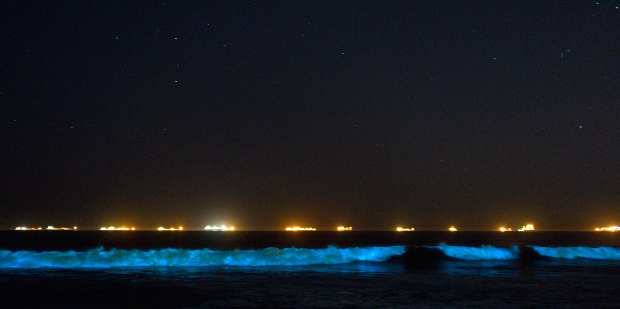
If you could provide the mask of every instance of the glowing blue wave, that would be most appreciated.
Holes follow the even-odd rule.
[[[553,247],[533,246],[531,247],[540,255],[546,257],[564,259],[580,259],[613,260],[620,260],[620,248],[608,247],[585,247],[581,246],[569,247]]]
[[[518,247],[504,248],[485,245],[480,247],[464,246],[457,246],[442,244],[434,247],[438,249],[448,256],[454,258],[464,260],[511,260],[519,258],[519,251]]]
[[[221,250],[201,249],[197,250],[181,249],[135,250],[112,249],[106,250],[99,248],[86,251],[14,251],[0,250],[0,268],[98,268],[131,267],[176,266],[292,266],[330,264],[340,264],[365,261],[378,262],[386,261],[391,257],[404,254],[406,249],[404,246],[374,247],[362,247],[340,248],[331,246],[321,249],[287,248],[268,248],[256,250]]]

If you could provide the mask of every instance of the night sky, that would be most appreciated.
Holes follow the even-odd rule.
[[[198,228],[206,224],[226,222],[248,229],[277,229],[292,223],[331,228],[339,223],[367,229],[388,229],[398,224],[411,224],[420,229],[443,229],[452,223],[464,229],[492,229],[501,224],[520,225],[529,220],[546,229],[578,229],[620,222],[620,1],[341,1],[164,1],[11,1],[1,5],[0,91],[1,161],[0,226],[10,228],[16,225],[78,225],[83,228],[114,224],[131,224],[141,227],[178,224]]]

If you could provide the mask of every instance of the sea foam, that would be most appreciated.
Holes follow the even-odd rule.
[[[446,256],[463,260],[511,260],[519,258],[519,251],[518,247],[505,248],[485,245],[479,247],[469,246],[458,246],[443,244],[432,247],[438,249],[443,252]]]
[[[100,248],[83,251],[16,251],[0,250],[0,268],[95,268],[173,266],[291,266],[329,264],[340,264],[358,262],[380,262],[385,261],[392,257],[404,254],[407,249],[403,246],[338,248],[334,246],[319,249],[293,248],[269,248],[252,250],[172,249],[144,250],[106,249]]]
[[[579,259],[612,260],[620,260],[620,248],[610,247],[586,247],[582,246],[566,247],[554,247],[534,246],[530,246],[534,251],[540,255],[546,257],[564,259]]]

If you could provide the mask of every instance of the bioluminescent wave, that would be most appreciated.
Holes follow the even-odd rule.
[[[606,260],[620,260],[620,248],[610,247],[586,247],[582,246],[568,247],[554,247],[532,246],[533,250],[540,255],[546,257],[564,259],[583,259]]]
[[[455,246],[451,245],[441,244],[440,245],[433,247],[443,252],[446,256],[463,260],[511,260],[519,258],[519,251],[518,247],[504,248],[485,245],[480,247],[466,246]]]
[[[0,268],[103,268],[136,267],[162,267],[243,266],[247,267],[280,266],[331,265],[361,262],[384,262],[398,256],[402,256],[410,249],[415,257],[417,250],[437,250],[447,257],[465,261],[505,261],[520,259],[520,247],[497,247],[488,245],[478,246],[464,246],[440,244],[436,246],[417,247],[393,246],[353,247],[343,248],[332,246],[318,249],[298,248],[271,248],[248,250],[178,249],[174,248],[150,250],[128,249],[108,249],[98,248],[85,251],[18,251],[0,250]],[[528,246],[539,256],[548,258],[563,259],[620,260],[620,248],[612,247],[558,247]],[[440,255],[431,258],[441,259]]]
[[[131,267],[176,266],[194,267],[207,266],[293,266],[331,264],[341,264],[357,262],[380,262],[385,261],[392,257],[404,254],[407,249],[403,246],[371,247],[359,247],[341,248],[330,246],[321,249],[287,248],[269,248],[254,250],[223,250],[201,249],[196,250],[182,249],[135,250],[113,249],[106,250],[101,248],[93,249],[86,251],[14,251],[0,250],[0,268],[98,268]]]

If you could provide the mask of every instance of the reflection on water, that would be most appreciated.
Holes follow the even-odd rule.
[[[573,261],[569,264],[556,261],[535,261],[526,265],[515,261],[471,261],[446,260],[430,265],[410,266],[400,263],[356,263],[332,265],[245,267],[216,266],[210,267],[124,267],[101,269],[0,269],[0,288],[10,301],[21,301],[24,308],[48,306],[82,308],[109,306],[124,307],[197,307],[209,308],[250,307],[269,307],[275,304],[280,307],[406,307],[414,304],[427,307],[446,306],[500,307],[506,303],[527,307],[535,301],[550,305],[574,305],[572,297],[576,295],[590,304],[609,305],[620,299],[613,291],[620,276],[620,264],[612,264],[599,261]],[[25,299],[17,298],[19,291],[27,291],[38,296]]]
[[[279,266],[258,267],[218,266],[196,267],[119,267],[103,269],[97,268],[64,269],[52,268],[18,269],[0,269],[0,276],[6,277],[39,278],[43,277],[61,279],[87,277],[105,279],[110,277],[149,278],[193,280],[194,279],[203,279],[222,274],[227,274],[233,276],[243,274],[289,274],[293,275],[302,273],[309,274],[314,273],[319,274],[323,273],[328,274],[358,274],[362,275],[402,273],[407,271],[403,265],[395,263],[380,263],[368,262],[366,263],[356,263],[329,265]]]
[[[504,261],[444,261],[438,265],[437,271],[447,274],[456,275],[484,276],[489,277],[500,276],[502,277],[518,275],[521,269],[516,263]]]
[[[0,275],[4,278],[17,278],[37,280],[37,278],[52,278],[60,280],[75,278],[85,278],[105,280],[112,278],[120,279],[126,277],[132,280],[137,278],[146,279],[185,280],[205,279],[215,276],[227,275],[232,276],[253,274],[258,275],[281,274],[285,275],[314,274],[346,274],[367,276],[380,275],[390,276],[408,274],[437,274],[461,276],[502,277],[517,277],[525,274],[530,275],[534,274],[538,276],[559,275],[569,272],[591,271],[595,272],[602,269],[620,275],[620,262],[576,260],[568,261],[538,261],[526,264],[522,264],[517,261],[473,261],[445,260],[431,265],[406,265],[398,263],[378,263],[372,262],[326,265],[248,267],[215,266],[203,267],[120,267],[104,269],[99,268],[65,269],[40,268],[34,269],[6,269],[0,270]]]

